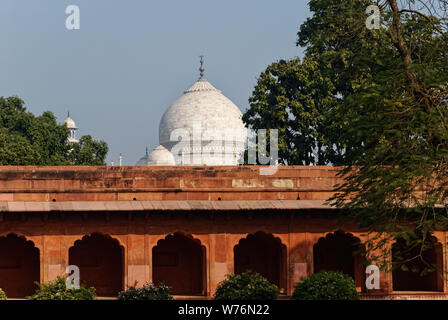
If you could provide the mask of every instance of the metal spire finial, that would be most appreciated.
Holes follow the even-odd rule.
[[[69,119],[70,115],[70,111],[68,110],[67,116]]]
[[[204,70],[205,72],[204,63],[204,59],[203,61],[204,56],[202,53],[200,56],[200,63],[201,65],[199,69],[200,73],[200,79],[204,79]]]

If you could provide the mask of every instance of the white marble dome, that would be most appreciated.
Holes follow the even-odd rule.
[[[67,128],[72,129],[77,129],[76,125],[73,119],[68,116],[65,120],[64,123],[66,124]]]
[[[242,114],[238,107],[202,77],[197,82],[169,107],[162,117],[159,126],[159,143],[168,149],[174,156],[176,165],[235,165],[241,162],[245,147],[247,132],[242,120]]]
[[[174,166],[175,164],[175,160],[173,155],[164,147],[160,145],[152,151],[147,158],[147,165],[152,166]]]

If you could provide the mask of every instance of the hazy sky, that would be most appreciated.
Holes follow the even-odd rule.
[[[119,153],[123,153],[124,165],[132,165],[144,154],[146,145],[151,149],[158,145],[158,123],[165,110],[199,78],[199,54],[205,54],[206,78],[244,111],[248,108],[248,101],[258,76],[269,64],[280,59],[301,56],[303,51],[295,45],[297,29],[309,14],[307,0],[70,0],[0,0],[0,96],[17,95],[25,100],[27,108],[36,115],[48,110],[52,111],[61,123],[65,118],[68,110],[79,128],[78,136],[89,134],[108,143],[110,149],[107,162],[116,161]],[[66,7],[73,4],[80,8],[80,30],[66,30]]]

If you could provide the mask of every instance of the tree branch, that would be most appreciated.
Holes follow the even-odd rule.
[[[398,12],[401,13],[405,12],[415,14],[426,19],[427,21],[431,23],[431,24],[437,32],[439,32],[447,41],[448,39],[448,38],[447,34],[434,23],[430,17],[416,10],[407,9],[403,9]]]

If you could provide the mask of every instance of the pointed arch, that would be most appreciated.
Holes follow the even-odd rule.
[[[313,261],[314,273],[317,273],[321,271],[336,271],[341,272],[350,276],[354,279],[356,285],[359,290],[365,291],[365,262],[366,258],[365,249],[359,238],[350,233],[346,233],[340,229],[332,233],[328,233],[325,237],[321,237],[313,247]]]
[[[430,240],[433,246],[422,253],[422,258],[411,259],[415,257],[419,254],[419,247],[409,248],[404,239],[398,239],[392,246],[392,262],[400,256],[404,259],[410,259],[412,260],[405,264],[408,270],[405,271],[400,268],[393,270],[392,273],[393,291],[430,291],[443,292],[444,290],[443,279],[441,270],[443,270],[443,247],[436,237],[431,237]],[[430,264],[436,266],[436,271],[421,275],[419,274],[425,267],[425,262]],[[413,269],[419,272],[412,272]]]
[[[286,247],[279,238],[273,236],[272,234],[259,231],[255,233],[247,235],[247,237],[241,239],[234,248],[234,266],[235,274],[239,274],[249,270],[251,270],[260,274],[271,282],[279,287],[282,291],[286,291],[286,276],[287,272],[286,267]]]
[[[80,240],[76,240],[73,246],[69,248],[69,264],[78,266],[80,270],[81,283],[88,287],[95,287],[98,296],[117,296],[118,293],[123,290],[124,276],[124,248],[120,244],[118,240],[106,235],[99,233],[94,233],[85,236]]]
[[[23,298],[34,293],[37,288],[34,282],[39,282],[40,278],[40,261],[39,250],[32,241],[28,240],[23,236],[12,233],[0,237],[0,286],[5,292],[8,297],[13,298]]]
[[[153,282],[156,284],[163,283],[171,287],[172,294],[185,295],[206,295],[206,250],[200,240],[196,239],[191,235],[180,232],[175,232],[158,241],[156,246],[153,247],[152,252]]]

